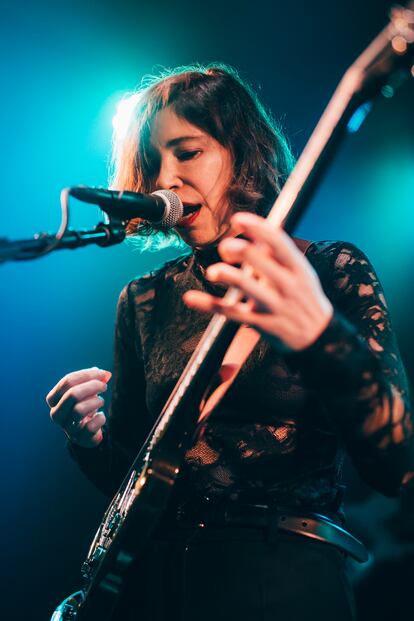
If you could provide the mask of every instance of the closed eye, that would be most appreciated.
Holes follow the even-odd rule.
[[[194,150],[192,151],[184,151],[179,153],[178,152],[176,156],[179,161],[187,161],[193,159],[202,152],[199,150]]]

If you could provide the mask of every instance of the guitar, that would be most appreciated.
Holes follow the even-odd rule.
[[[183,456],[197,429],[199,421],[208,417],[230,386],[260,337],[255,330],[237,325],[217,314],[212,319],[151,431],[105,514],[82,567],[83,585],[81,590],[67,598],[54,612],[52,621],[78,620],[83,621],[109,621],[115,611],[131,568],[137,560],[167,504],[174,484],[179,474]],[[405,8],[392,9],[390,22],[346,72],[268,216],[269,223],[276,228],[282,226],[291,234],[301,218],[342,137],[346,134],[348,124],[362,106],[373,99],[392,76],[409,75],[414,58],[414,0]],[[225,297],[230,303],[239,300],[238,290],[231,287]],[[221,374],[225,381],[216,381]],[[224,368],[231,373],[220,373]]]

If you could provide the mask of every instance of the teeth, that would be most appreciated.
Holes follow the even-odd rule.
[[[188,221],[193,217],[194,213],[192,213],[188,215],[184,217],[183,217],[181,221],[183,222],[187,222]]]

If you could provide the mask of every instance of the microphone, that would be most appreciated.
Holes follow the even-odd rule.
[[[121,220],[130,220],[136,218],[141,218],[166,229],[175,226],[184,214],[184,206],[178,195],[169,190],[158,190],[150,194],[137,193],[128,191],[120,191],[84,186],[69,187],[69,194],[81,201],[98,205],[104,211],[109,215]]]

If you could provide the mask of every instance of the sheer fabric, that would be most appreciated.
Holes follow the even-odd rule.
[[[306,253],[335,309],[334,318],[316,342],[301,352],[282,354],[262,339],[218,408],[208,420],[197,441],[187,450],[175,494],[180,501],[204,497],[223,498],[268,499],[277,504],[331,511],[337,511],[343,452],[347,450],[363,479],[382,493],[392,496],[398,493],[403,480],[410,478],[412,425],[409,409],[406,379],[392,330],[383,291],[373,268],[366,256],[352,244],[334,241],[310,243]],[[190,288],[222,294],[224,289],[205,280],[205,267],[218,259],[212,251],[188,256],[169,263],[157,272],[129,282],[120,295],[116,325],[113,398],[105,441],[96,449],[82,449],[73,445],[71,451],[89,477],[106,492],[112,493],[121,480],[173,388],[210,319],[186,307],[181,295]]]

